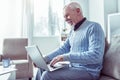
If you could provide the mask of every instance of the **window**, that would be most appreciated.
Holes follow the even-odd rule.
[[[71,1],[69,0],[43,0],[41,3],[41,0],[1,0],[0,3],[0,23],[0,51],[1,53],[2,46],[2,42],[4,38],[24,37],[26,37],[30,38],[31,41],[32,37],[43,36],[53,36],[60,35],[60,31],[65,25],[63,17],[63,7],[66,2]]]
[[[65,23],[64,22],[63,16],[62,12],[63,14],[63,9],[65,2],[64,0],[43,0],[42,2],[39,0],[34,0],[34,25],[33,32],[33,36],[51,36],[60,35],[60,30],[63,26],[64,28]],[[66,0],[68,1],[70,0]]]

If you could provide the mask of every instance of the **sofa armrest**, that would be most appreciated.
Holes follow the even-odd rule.
[[[29,61],[27,60],[11,60],[11,63],[16,65],[17,64],[22,64],[29,63]]]

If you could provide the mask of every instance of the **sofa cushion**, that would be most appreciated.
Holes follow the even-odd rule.
[[[102,74],[106,75],[110,77],[114,78],[118,80],[120,80],[120,36],[117,36],[112,38],[110,46],[104,57],[104,61],[103,65]]]

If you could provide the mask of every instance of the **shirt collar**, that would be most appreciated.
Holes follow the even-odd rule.
[[[87,18],[83,18],[82,20],[77,23],[74,27],[74,31],[76,31],[86,19]]]

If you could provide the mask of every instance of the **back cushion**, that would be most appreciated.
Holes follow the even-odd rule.
[[[116,79],[120,80],[120,36],[115,36],[117,37],[113,37],[109,48],[104,57],[104,61],[103,65],[102,74],[112,77]]]
[[[25,49],[25,46],[29,45],[28,44],[28,39],[26,38],[6,38],[5,40],[4,38],[3,47],[3,55],[5,58],[9,58],[13,60],[20,59],[27,59],[27,53]]]

